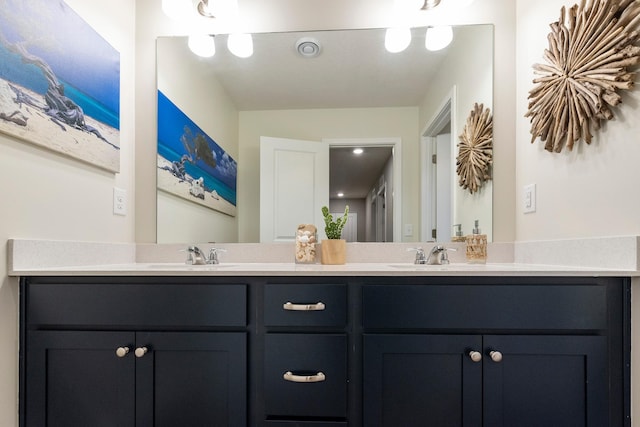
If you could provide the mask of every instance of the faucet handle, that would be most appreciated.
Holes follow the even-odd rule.
[[[209,252],[209,256],[207,262],[209,264],[219,264],[218,253],[223,252],[228,252],[224,249],[212,247]]]
[[[426,256],[423,248],[422,247],[419,247],[415,248],[408,248],[407,251],[415,251],[416,255],[414,263],[417,264],[425,264],[426,262]]]

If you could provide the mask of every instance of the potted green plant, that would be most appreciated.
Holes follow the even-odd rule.
[[[321,264],[344,264],[346,261],[346,240],[342,238],[342,231],[348,219],[349,206],[347,204],[343,215],[334,219],[330,213],[328,207],[322,206],[322,212],[325,224],[325,232],[327,239],[323,240],[321,246]]]

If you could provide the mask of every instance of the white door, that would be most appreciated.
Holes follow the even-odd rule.
[[[260,144],[260,242],[293,241],[297,226],[304,223],[313,224],[318,228],[318,237],[322,239],[324,224],[321,210],[322,206],[329,206],[329,144],[320,142],[267,137],[261,137]]]
[[[450,134],[441,134],[436,136],[436,182],[437,188],[436,192],[437,196],[436,207],[436,231],[437,241],[443,242],[447,242],[451,240],[452,232],[452,214],[451,208],[452,202],[451,198],[452,192],[452,143]]]

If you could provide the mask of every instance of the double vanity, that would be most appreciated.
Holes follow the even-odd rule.
[[[21,336],[20,373],[21,421],[23,426],[219,426],[390,427],[427,425],[431,427],[630,426],[630,296],[632,271],[494,263],[474,266],[454,261],[449,266],[416,266],[408,262],[357,263],[335,266],[235,262],[232,257],[218,265],[192,266],[172,261],[53,267],[13,268],[20,279]]]

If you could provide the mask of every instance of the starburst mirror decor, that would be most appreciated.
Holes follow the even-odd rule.
[[[459,138],[457,162],[456,171],[459,178],[459,185],[463,188],[469,190],[471,194],[478,191],[482,186],[484,182],[491,179],[490,166],[492,163],[492,152],[493,126],[492,117],[489,109],[480,104],[476,103],[467,120],[462,133]]]
[[[529,93],[529,106],[525,117],[530,118],[531,125],[532,143],[539,137],[545,144],[545,150],[558,153],[566,146],[570,151],[580,139],[590,145],[593,137],[591,130],[597,131],[601,125],[601,120],[611,120],[613,116],[612,108],[621,103],[622,98],[619,92],[633,88],[634,73],[629,70],[640,62],[640,47],[635,46],[639,39],[637,28],[640,21],[640,0],[583,0],[566,11],[562,6],[559,21],[550,24],[551,30],[548,36],[549,46],[544,53],[545,64],[534,64],[534,87]]]

